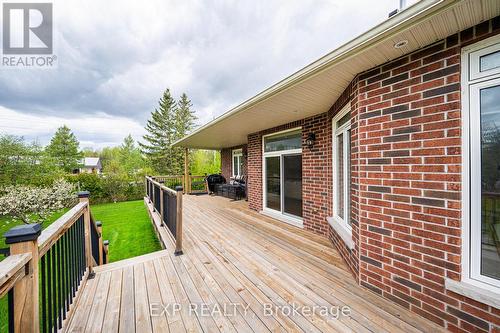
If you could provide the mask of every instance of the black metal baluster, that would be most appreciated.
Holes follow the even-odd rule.
[[[65,278],[64,278],[66,267],[65,257],[66,255],[64,248],[64,234],[63,234],[58,241],[60,244],[60,248],[61,254],[60,252],[61,263],[59,266],[61,274],[58,281],[61,286],[61,305],[62,319],[64,320],[66,317],[65,312],[66,306],[65,287],[66,289],[65,282]]]
[[[59,239],[56,243],[57,249],[58,265],[58,277],[57,281],[58,291],[58,328],[61,329],[62,327],[63,314],[64,302],[62,293],[62,289],[63,287],[61,282],[62,270],[62,255],[61,240]]]
[[[69,303],[68,294],[69,296],[68,287],[69,285],[68,280],[68,276],[69,266],[67,246],[67,234],[65,233],[62,237],[63,243],[62,241],[63,253],[63,277],[62,275],[63,281],[63,294],[64,302],[63,319],[66,319],[66,315],[69,310]]]
[[[53,295],[53,299],[51,300],[52,306],[52,332],[57,333],[57,320],[58,314],[57,316],[58,311],[57,300],[57,262],[56,247],[55,243],[51,249],[52,263],[51,271],[52,269],[52,276],[51,276]]]
[[[48,307],[48,316],[47,321],[48,331],[52,330],[52,298],[52,284],[51,273],[53,264],[52,263],[52,249],[48,249],[50,250],[44,255],[47,259],[47,276],[48,284],[47,299],[43,302],[45,302],[47,307]]]
[[[85,222],[83,217],[82,216],[81,227],[81,242],[82,246],[81,250],[82,266],[82,272],[81,274],[83,278],[83,276],[87,267],[86,254],[86,248],[87,246],[85,238]]]
[[[41,256],[41,267],[40,271],[41,275],[41,290],[42,296],[41,294],[42,319],[41,323],[40,323],[42,327],[42,332],[46,332],[47,331],[46,326],[47,312],[46,305],[47,307],[46,299],[47,301],[46,294],[46,260],[45,256]]]
[[[8,293],[8,327],[9,333],[13,333],[15,332],[14,327],[14,296],[13,289],[11,289]]]
[[[80,218],[77,223],[75,230],[75,235],[76,247],[75,245],[76,252],[77,270],[78,282],[80,282],[81,274],[81,258],[80,254],[81,250],[80,237],[80,228],[81,218]]]
[[[82,220],[80,217],[80,219],[77,231],[78,231],[78,237],[77,235],[78,241],[78,250],[79,270],[78,272],[79,276],[79,280],[81,280],[83,274],[82,272],[83,270],[82,265],[83,267],[82,253],[82,249],[83,245],[82,240],[83,235],[82,232]]]
[[[77,267],[76,254],[75,245],[76,247],[75,229],[77,225],[78,221],[76,221],[74,225],[70,228],[71,249],[72,267],[72,297],[74,298],[76,295],[76,291],[78,287],[77,282]]]
[[[66,311],[69,311],[70,304],[72,303],[72,299],[71,280],[71,270],[72,266],[71,262],[70,241],[69,233],[65,233],[66,239],[66,244],[67,262],[66,279],[66,283],[67,287],[66,289],[67,309]]]

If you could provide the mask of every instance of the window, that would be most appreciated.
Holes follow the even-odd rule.
[[[290,131],[283,134],[276,135],[265,137],[264,142],[264,152],[272,152],[290,150],[297,149],[301,149],[302,145],[301,136],[301,130],[293,130],[295,131]]]
[[[233,177],[238,177],[243,175],[243,160],[242,149],[232,150],[232,171]]]
[[[464,230],[464,254],[463,280],[496,291],[500,291],[500,102],[500,37],[493,37],[464,49],[462,58],[464,69],[462,78],[464,90],[463,110],[464,114]]]
[[[349,106],[347,106],[332,120],[333,136],[333,187],[334,191],[333,196],[333,211],[335,220],[350,231],[351,230],[350,211],[350,144],[351,130]]]

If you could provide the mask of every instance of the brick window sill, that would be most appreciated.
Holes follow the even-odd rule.
[[[350,250],[354,249],[354,243],[352,239],[352,231],[345,226],[343,225],[345,224],[340,223],[333,217],[327,217],[327,220],[329,224],[336,232],[338,234],[345,244]]]
[[[482,287],[466,282],[461,281],[457,281],[447,278],[445,280],[445,287],[446,289],[479,302],[486,304],[500,310],[500,293],[497,293],[489,289]]]

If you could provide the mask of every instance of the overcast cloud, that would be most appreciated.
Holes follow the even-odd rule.
[[[165,88],[169,88],[176,97],[185,91],[192,100],[201,125],[358,35],[387,18],[387,14],[398,6],[398,0],[274,0],[221,1],[151,0],[144,1],[55,0],[54,5],[55,35],[55,53],[58,58],[58,67],[54,69],[0,69],[0,133],[19,135],[46,144],[57,127],[66,124],[75,132],[83,147],[101,148],[105,146],[119,144],[130,132],[137,140],[142,137],[144,124]]]

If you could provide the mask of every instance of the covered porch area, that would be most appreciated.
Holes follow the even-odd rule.
[[[166,250],[95,268],[96,276],[87,283],[66,327],[67,331],[88,332],[173,332],[192,331],[215,332],[303,332],[438,332],[443,330],[429,321],[394,304],[359,286],[337,252],[327,240],[310,232],[279,222],[250,210],[245,202],[218,197],[183,195],[184,255],[174,256],[174,242],[165,242]]]

